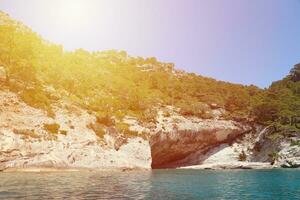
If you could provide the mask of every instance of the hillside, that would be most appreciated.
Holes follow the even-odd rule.
[[[92,111],[107,115],[121,117],[130,114],[146,120],[152,118],[150,110],[155,107],[165,105],[173,105],[181,109],[183,114],[210,118],[209,112],[202,103],[216,104],[225,108],[240,117],[246,117],[254,104],[254,96],[258,96],[262,91],[254,86],[246,86],[227,83],[209,78],[199,76],[195,74],[190,74],[174,69],[174,63],[162,63],[153,58],[130,57],[125,51],[88,52],[82,49],[69,52],[64,51],[62,47],[45,41],[25,26],[12,20],[6,15],[2,13],[1,18],[1,61],[7,81],[10,85],[11,89],[19,93],[24,100],[34,107],[45,109],[51,112],[51,103],[56,100],[49,98],[50,92],[45,90],[50,87],[59,98],[67,98]]]
[[[11,19],[7,14],[0,12],[0,64],[1,114],[5,116],[12,112],[10,117],[2,117],[0,123],[3,138],[15,138],[11,143],[19,141],[18,145],[6,144],[7,149],[2,151],[9,158],[6,166],[18,167],[26,165],[21,153],[16,159],[8,150],[23,151],[27,154],[32,149],[35,153],[29,166],[36,166],[111,167],[153,167],[157,168],[185,166],[199,164],[204,160],[203,156],[221,144],[228,143],[235,143],[247,134],[251,138],[252,148],[257,147],[259,132],[268,126],[268,138],[272,138],[272,145],[266,143],[265,157],[256,149],[247,150],[237,144],[235,160],[266,162],[274,161],[274,156],[267,156],[275,152],[276,156],[281,151],[280,142],[293,142],[294,146],[299,146],[296,115],[300,116],[300,66],[296,65],[285,79],[273,83],[268,89],[229,83],[177,70],[173,63],[162,63],[153,58],[132,57],[124,51],[114,51],[90,52],[80,49],[70,52],[64,50],[62,46],[50,43],[21,23]],[[72,145],[63,152],[73,156],[66,158],[58,152],[62,145]],[[48,153],[38,154],[44,144],[54,153],[52,158]],[[42,139],[39,147],[32,145]],[[91,160],[81,157],[85,153]],[[258,155],[250,159],[250,153]],[[73,157],[80,161],[72,162]],[[168,135],[163,137],[164,132]]]

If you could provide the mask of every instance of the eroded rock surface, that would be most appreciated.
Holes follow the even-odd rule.
[[[151,137],[150,143],[151,147],[152,163],[152,168],[165,168],[186,166],[200,164],[205,158],[205,153],[211,149],[224,143],[229,143],[239,136],[247,132],[251,131],[251,126],[245,125],[244,124],[228,120],[210,119],[205,120],[194,118],[189,119],[181,116],[172,116],[173,120],[176,119],[176,123],[172,123],[172,119],[168,118],[161,118],[159,121],[162,130]],[[173,128],[169,126],[173,124]]]
[[[0,107],[1,111],[0,116],[0,169],[13,168],[45,167],[62,168],[150,168],[151,164],[151,155],[149,143],[143,139],[138,137],[134,138],[129,138],[126,143],[121,146],[116,150],[114,144],[118,141],[112,136],[106,136],[104,140],[100,140],[91,129],[87,128],[89,124],[96,119],[83,110],[78,109],[71,112],[67,109],[55,108],[56,117],[53,119],[47,116],[43,111],[30,107],[23,102],[13,93],[6,91],[0,93]],[[59,133],[55,134],[47,132],[42,125],[51,123],[56,123],[60,125],[60,129],[64,131],[65,135]]]
[[[51,118],[44,111],[30,107],[15,94],[3,89],[0,93],[0,170],[12,168],[81,168],[96,169],[129,168],[176,168],[180,167],[200,169],[255,168],[288,167],[300,167],[300,137],[296,134],[280,137],[271,133],[268,128],[245,122],[239,122],[231,120],[225,120],[220,116],[226,111],[217,107],[212,110],[214,118],[210,119],[201,119],[194,117],[184,117],[171,107],[166,108],[170,114],[166,115],[163,111],[159,111],[156,121],[141,125],[135,118],[127,116],[123,121],[129,125],[131,131],[138,132],[137,136],[127,138],[121,135],[113,128],[108,128],[103,138],[99,138],[90,125],[96,122],[96,118],[85,110],[62,101],[52,106],[56,116]],[[45,124],[56,124],[60,126],[56,133],[52,133],[45,128]]]

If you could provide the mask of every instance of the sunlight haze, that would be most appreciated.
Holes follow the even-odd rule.
[[[300,44],[300,1],[296,0],[285,1],[281,0],[256,0],[250,1],[230,0],[226,1],[182,0],[175,1],[169,0],[156,0],[152,1],[140,0],[16,0],[0,0],[0,10],[8,13],[11,17],[23,22],[47,40],[58,44],[62,44],[66,50],[72,50],[82,48],[92,51],[113,49],[126,51],[132,56],[155,57],[163,62],[174,62],[177,68],[226,81],[245,84],[253,84],[266,88],[274,80],[279,79],[288,73],[290,68],[299,61]]]

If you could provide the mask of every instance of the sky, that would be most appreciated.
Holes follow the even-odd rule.
[[[0,0],[0,10],[8,13],[11,17],[24,23],[47,40],[58,44],[62,44],[66,50],[73,50],[79,48],[83,48],[90,51],[115,49],[127,51],[131,56],[156,57],[159,61],[175,63],[176,68],[221,80],[249,85],[253,84],[263,88],[268,87],[271,83],[284,77],[295,64],[300,62],[300,0]]]

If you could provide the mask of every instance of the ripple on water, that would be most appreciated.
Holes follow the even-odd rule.
[[[221,171],[199,170],[154,170],[152,171],[120,172],[66,172],[44,173],[4,173],[0,174],[0,199],[86,199],[186,199],[270,199],[300,199],[300,170],[235,170]]]

